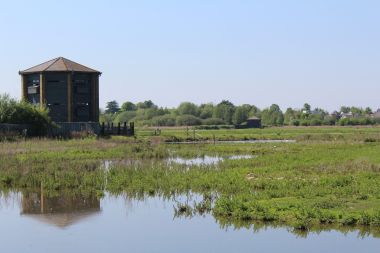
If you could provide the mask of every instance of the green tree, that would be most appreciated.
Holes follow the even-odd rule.
[[[137,103],[137,108],[142,109],[147,109],[157,107],[151,100],[145,100],[147,101]]]
[[[193,103],[189,102],[182,102],[179,106],[177,110],[179,115],[189,115],[198,116],[199,114],[199,110],[198,106]]]
[[[260,117],[261,115],[261,110],[257,107],[255,105],[251,105],[250,107],[249,116],[251,116]]]
[[[211,118],[212,118],[214,110],[214,105],[211,103],[207,103],[209,104],[202,104],[199,109],[200,111],[200,118],[204,119]]]
[[[272,104],[270,107],[262,111],[262,122],[264,125],[271,126],[278,126],[283,125],[284,121],[284,117],[282,112],[280,108],[277,104]]]
[[[114,100],[112,101],[107,102],[106,107],[105,113],[112,113],[110,114],[116,113],[120,111],[120,109],[119,105],[117,101]]]
[[[166,114],[167,115],[156,116],[151,119],[151,122],[153,126],[175,126],[176,122],[176,119],[174,115]]]
[[[240,106],[236,107],[236,108],[233,115],[233,120],[232,120],[235,125],[239,125],[247,121],[249,114],[249,112],[251,108],[243,105],[244,106]]]
[[[116,123],[121,122],[121,123],[125,122],[129,122],[136,116],[136,112],[134,111],[125,111],[118,113],[114,120],[112,120]]]
[[[181,126],[188,126],[199,125],[201,124],[201,120],[193,115],[179,115],[181,116],[177,116],[176,121],[176,125]]]
[[[340,111],[342,113],[349,113],[351,108],[346,106],[341,106]]]
[[[48,109],[45,107],[36,106],[29,103],[25,101],[20,102],[16,100],[11,98],[6,94],[0,96],[0,123],[19,124],[29,124],[31,127],[31,132],[28,132],[28,134],[35,135],[45,135],[49,127],[53,125],[51,119],[48,115]]]
[[[371,108],[370,107],[366,107],[365,110],[365,114],[367,115],[371,115],[373,112]]]
[[[362,108],[357,107],[352,107],[351,106],[350,111],[354,114],[352,115],[361,116],[366,113],[365,112]]]
[[[284,124],[287,125],[292,125],[294,121],[294,120],[298,119],[296,117],[296,112],[295,110],[291,108],[287,108],[287,109],[284,115]]]
[[[311,108],[310,104],[306,103],[305,103],[303,107],[303,109],[306,113],[310,114],[311,112]]]
[[[133,111],[137,110],[137,106],[134,103],[127,101],[123,103],[121,107],[121,111]]]
[[[215,118],[219,118],[225,121],[226,123],[231,124],[232,122],[233,115],[235,110],[235,106],[229,101],[227,100],[223,100],[222,102],[217,105],[214,111],[213,117]]]

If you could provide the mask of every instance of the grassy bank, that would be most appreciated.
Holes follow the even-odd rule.
[[[204,141],[223,140],[256,140],[267,139],[271,140],[276,139],[290,139],[300,141],[380,141],[380,127],[347,127],[325,126],[323,127],[277,127],[258,129],[230,129],[208,130],[200,130],[192,128],[162,128],[158,136],[155,133],[155,129],[137,129],[136,133],[141,138],[160,138],[165,141],[178,141],[197,140]]]
[[[130,196],[160,195],[169,196],[191,192],[213,197],[209,202],[197,205],[197,209],[211,212],[220,222],[249,223],[266,222],[289,225],[296,229],[307,230],[322,224],[329,226],[367,226],[375,229],[380,228],[380,156],[379,128],[275,128],[259,130],[224,130],[204,132],[204,136],[215,135],[222,139],[229,135],[239,138],[243,136],[260,136],[264,138],[279,136],[299,140],[295,143],[280,143],[190,144],[182,145],[168,144],[147,135],[134,138],[89,139],[64,141],[56,140],[30,140],[23,142],[0,142],[0,190],[36,188],[42,185],[47,189],[56,191],[71,189],[94,192],[101,196],[106,190],[116,194],[125,192]],[[168,164],[165,158],[171,157],[219,156],[223,157],[237,154],[253,155],[250,159],[234,160],[227,159],[217,165],[207,165],[193,166],[177,164]],[[114,160],[106,170],[104,166],[104,160]],[[168,134],[179,136],[176,132],[180,130],[170,130]],[[329,138],[332,136],[343,136],[340,138]]]

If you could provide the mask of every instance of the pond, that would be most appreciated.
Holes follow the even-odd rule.
[[[203,156],[198,156],[189,158],[178,156],[174,156],[164,159],[134,159],[112,160],[104,160],[101,166],[101,168],[107,171],[114,165],[133,166],[143,166],[149,164],[153,166],[161,163],[169,167],[174,164],[180,165],[184,165],[188,167],[195,166],[206,166],[208,165],[215,166],[222,162],[226,160],[240,160],[251,159],[257,157],[253,155],[239,155],[221,156],[217,156],[205,155]]]
[[[1,194],[0,201],[0,242],[1,252],[11,253],[16,252],[42,253],[47,252],[159,252],[167,253],[174,252],[274,252],[363,252],[370,253],[379,251],[380,245],[380,240],[369,235],[363,236],[356,230],[349,230],[344,233],[334,230],[315,233],[311,232],[304,236],[291,232],[288,228],[265,226],[261,228],[253,226],[238,228],[231,226],[220,225],[211,214],[195,215],[186,217],[176,215],[175,207],[180,203],[191,203],[197,200],[200,196],[180,196],[176,198],[165,198],[156,196],[141,198],[132,198],[125,194],[116,196],[106,193],[104,197],[99,198],[91,194],[80,195],[73,195],[66,192],[46,197],[42,191],[24,191]]]

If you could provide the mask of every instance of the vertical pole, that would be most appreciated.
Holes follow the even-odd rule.
[[[91,78],[91,119],[92,121],[97,122],[99,121],[99,74],[93,74]]]
[[[40,107],[42,107],[46,104],[45,89],[45,75],[42,73],[40,73]]]
[[[128,135],[134,136],[134,122],[130,122],[130,134]]]
[[[73,106],[72,108],[73,100],[73,88],[72,77],[72,73],[68,73],[67,78],[67,99],[68,97],[67,104],[67,108],[68,112],[67,119],[68,122],[72,122],[73,120]]]
[[[101,135],[103,135],[104,137],[105,133],[105,124],[106,123],[102,122]]]
[[[40,209],[41,213],[44,213],[44,193],[43,186],[43,182],[41,182],[40,189],[41,187],[40,204]]]
[[[21,93],[22,91],[21,98],[22,100],[27,101],[27,87],[26,78],[23,73],[22,75],[21,73]]]
[[[119,121],[118,125],[117,134],[120,135],[121,131],[121,124]]]
[[[124,130],[123,131],[124,135],[127,135],[127,122],[124,122]]]
[[[112,121],[111,126],[111,134],[115,133],[114,132],[114,125]]]

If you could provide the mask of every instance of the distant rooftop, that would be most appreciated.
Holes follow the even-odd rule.
[[[102,73],[98,71],[85,66],[70,60],[63,57],[60,57],[53,59],[25,70],[24,71],[20,71],[19,74],[37,73],[46,72],[77,72],[96,73],[100,74]]]

